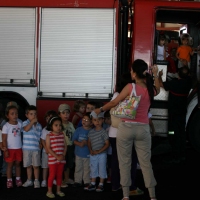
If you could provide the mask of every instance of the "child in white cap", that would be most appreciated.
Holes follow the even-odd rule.
[[[107,149],[109,146],[109,139],[108,135],[106,131],[102,126],[104,119],[104,113],[100,113],[98,116],[94,111],[92,111],[91,116],[92,122],[94,126],[94,127],[88,134],[88,147],[90,151],[90,162],[91,178],[91,182],[87,189],[88,191],[92,191],[95,190],[98,192],[102,192],[104,189],[103,185],[104,181],[107,177],[107,171],[106,167],[107,157]],[[100,176],[100,182],[97,188],[96,187],[96,178]]]
[[[68,184],[74,184],[74,181],[69,177],[70,171],[71,170],[73,169],[74,165],[74,157],[75,159],[74,148],[75,148],[72,139],[72,137],[75,131],[75,129],[72,123],[70,121],[69,123],[70,112],[71,110],[69,105],[67,104],[60,104],[58,109],[58,113],[60,117],[62,120],[63,130],[65,137],[67,145],[66,162],[66,164],[64,168],[64,179],[62,184],[61,187],[68,187],[67,183]]]

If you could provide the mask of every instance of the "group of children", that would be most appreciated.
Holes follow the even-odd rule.
[[[168,48],[168,40],[164,34],[160,34],[159,37],[159,42],[157,48],[157,60],[163,61],[164,60],[168,61],[168,72],[173,73],[175,74],[178,70],[180,68],[184,66],[188,66],[190,69],[190,63],[191,59],[190,56],[192,56],[194,54],[195,48],[192,48],[190,44],[190,42],[191,38],[189,34],[185,33],[180,37],[181,39],[181,45],[178,45],[178,43],[173,47],[172,48]]]
[[[18,117],[18,105],[14,102],[8,103],[5,112],[5,116],[6,120],[2,126],[2,141],[0,136],[0,148],[3,152],[4,160],[7,164],[7,188],[13,188],[12,172],[13,166],[15,166],[16,176],[15,184],[18,188],[19,186],[28,187],[34,185],[34,188],[49,187],[46,196],[50,198],[56,198],[52,191],[53,184],[57,185],[56,194],[61,197],[66,195],[61,191],[61,187],[68,187],[68,184],[73,184],[73,187],[80,187],[84,182],[84,189],[90,191],[95,190],[98,192],[104,191],[104,181],[107,177],[107,151],[110,147],[109,142],[108,129],[112,122],[108,120],[106,125],[104,118],[104,113],[102,113],[97,116],[93,110],[97,107],[100,107],[97,102],[89,102],[86,106],[83,101],[77,101],[74,107],[76,112],[71,122],[69,121],[71,110],[70,106],[67,104],[61,104],[58,108],[58,112],[51,110],[47,111],[45,118],[47,124],[43,129],[37,118],[37,110],[36,106],[28,105],[25,111],[25,115],[27,119],[23,123]],[[21,176],[21,164],[22,160],[27,173],[27,179],[25,183],[22,183]],[[74,159],[75,161],[75,165],[74,182],[70,177],[70,170],[72,170],[74,166]],[[39,182],[40,166],[43,170],[42,175],[42,183]],[[99,184],[96,188],[96,178],[100,178]],[[109,112],[107,112],[107,119],[109,119]],[[32,171],[34,175],[34,182],[32,176]]]

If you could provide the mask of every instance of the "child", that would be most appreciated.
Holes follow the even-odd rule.
[[[194,53],[193,49],[188,45],[190,37],[189,34],[183,34],[181,38],[182,45],[177,49],[176,56],[179,60],[178,64],[178,68],[180,68],[184,66],[188,66],[190,69],[190,56],[194,54]]]
[[[74,184],[74,182],[73,180],[69,178],[70,170],[73,169],[74,165],[74,156],[75,158],[74,151],[74,145],[72,141],[72,137],[75,131],[75,129],[72,123],[68,121],[70,116],[70,106],[67,104],[61,104],[58,109],[58,112],[60,117],[62,121],[63,131],[65,136],[67,147],[66,160],[66,164],[64,168],[64,179],[62,184],[61,187],[68,187],[67,183],[68,184]]]
[[[6,172],[7,164],[3,158],[2,170],[1,171],[3,178],[5,176],[6,178]],[[15,106],[19,111],[19,107],[18,104],[14,101],[11,101],[7,103],[6,107],[11,106]],[[1,118],[1,123],[0,127],[2,128],[7,122],[7,119]],[[13,166],[13,176],[15,176],[15,166]],[[17,121],[22,124],[22,120],[18,118]]]
[[[26,169],[27,167],[27,180],[23,185],[23,187],[33,186],[32,177],[32,167],[33,167],[35,179],[34,182],[34,188],[40,188],[39,176],[40,156],[40,139],[42,132],[42,127],[39,122],[38,124],[36,106],[32,105],[28,105],[25,111],[26,113],[27,120],[23,122],[23,164]]]
[[[46,136],[49,132],[46,128],[48,127],[44,127],[42,131],[41,139],[42,147],[43,145],[42,158],[42,163],[41,167],[43,170],[43,180],[41,184],[41,187],[47,187],[47,182],[48,166],[48,152],[46,146]],[[46,122],[48,123],[48,120],[53,116],[57,116],[57,115],[56,111],[52,110],[50,110],[46,112],[45,117]]]
[[[164,34],[161,34],[159,37],[159,43],[157,47],[157,60],[166,60],[166,55],[165,46],[165,42],[166,38]]]
[[[107,183],[111,183],[111,164],[112,148],[110,144],[107,151],[107,168],[108,174]],[[105,112],[104,115],[104,122],[107,126],[107,128],[105,129],[108,135],[109,131],[109,129],[111,125],[111,121],[110,110],[109,110]]]
[[[80,120],[81,118],[82,120],[83,115],[85,112],[85,106],[86,108],[84,101],[80,100],[77,100],[74,105],[74,111],[75,113],[72,119],[72,122],[75,128],[76,128]]]
[[[60,117],[54,116],[50,118],[47,127],[47,131],[51,131],[46,137],[46,146],[48,153],[49,176],[48,179],[48,191],[46,195],[46,196],[50,198],[55,198],[55,196],[52,192],[53,181],[56,176],[57,188],[57,192],[56,194],[61,197],[63,197],[66,195],[61,191],[62,175],[65,162],[66,164],[65,158],[67,147],[65,140],[65,137],[62,131],[62,121]]]
[[[86,108],[86,112],[91,112],[96,108],[101,107],[99,102],[91,101],[87,103]],[[77,126],[77,128],[82,126],[82,120],[83,119],[79,120],[79,122]]]
[[[109,146],[109,139],[108,135],[102,126],[103,122],[103,113],[99,113],[98,117],[94,111],[92,111],[91,116],[94,127],[89,133],[88,136],[88,145],[90,152],[90,162],[91,178],[91,182],[87,189],[89,191],[95,190],[98,192],[102,192],[104,189],[103,184],[106,177],[107,179],[107,171],[106,167],[107,155],[107,149]],[[100,182],[97,188],[97,190],[96,187],[96,178],[100,176]]]
[[[89,131],[91,130],[92,122],[90,118],[90,112],[86,112],[88,113],[85,113],[82,119],[82,122],[83,126],[76,129],[76,130],[74,133],[72,140],[74,142],[75,146],[75,156],[76,154],[75,161],[75,165],[76,163],[75,170],[75,175],[74,173],[75,180],[74,187],[80,187],[82,184],[82,179],[84,182],[84,188],[85,188],[89,185],[90,181],[90,169],[89,165],[90,163],[89,156],[90,152],[88,146],[87,147],[88,135]]]
[[[7,164],[7,188],[11,188],[13,187],[12,174],[12,169],[14,164],[15,164],[16,176],[16,186],[19,187],[22,185],[21,176],[21,168],[20,163],[22,160],[22,150],[21,131],[22,125],[18,120],[18,110],[16,106],[8,106],[6,109],[5,114],[8,121],[7,122],[3,127],[2,131],[3,147],[4,154],[4,158]]]

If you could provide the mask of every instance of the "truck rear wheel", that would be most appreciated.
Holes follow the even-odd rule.
[[[197,109],[195,113],[192,116],[191,120],[189,121],[189,125],[188,129],[189,139],[191,144],[193,148],[199,152],[200,152],[200,109]]]

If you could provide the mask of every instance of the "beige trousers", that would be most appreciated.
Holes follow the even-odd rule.
[[[121,122],[118,127],[117,138],[117,149],[119,164],[120,171],[120,175],[121,179],[120,182],[122,186],[123,192],[124,197],[129,197],[129,188],[131,184],[131,177],[130,173],[131,169],[131,165],[132,159],[131,160],[132,147],[134,143],[135,148],[144,179],[145,187],[148,188],[149,193],[150,197],[156,197],[155,194],[155,185],[157,184],[155,179],[154,176],[150,159],[151,159],[151,137],[149,124],[131,123],[129,123]]]
[[[88,158],[83,158],[76,156],[75,161],[75,172],[74,176],[75,178],[75,182],[78,183],[82,184],[82,179],[84,182],[84,184],[89,183],[90,183],[90,159]]]

